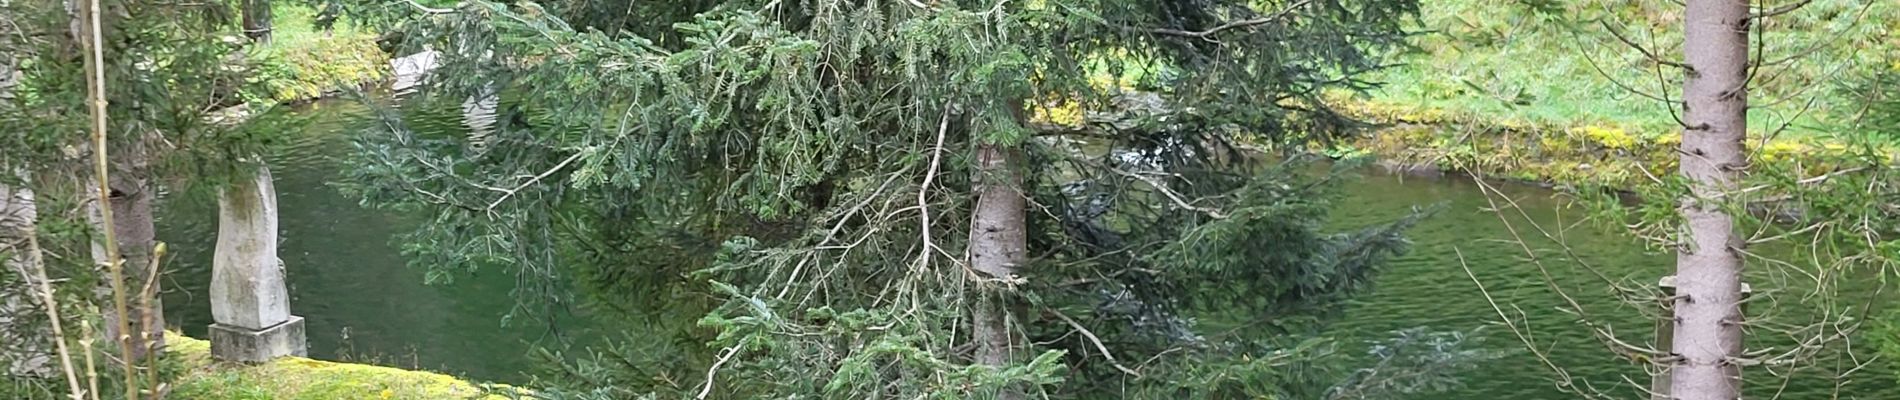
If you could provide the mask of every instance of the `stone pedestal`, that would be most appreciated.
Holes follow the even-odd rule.
[[[290,314],[283,266],[277,256],[277,208],[274,190],[268,169],[260,168],[253,180],[234,184],[219,193],[219,230],[214,257],[210,299],[215,323],[211,327],[212,354],[220,360],[242,362],[264,362],[276,357],[306,354],[302,318]]]
[[[305,339],[304,321],[302,317],[291,316],[288,320],[271,327],[260,329],[255,329],[217,324],[210,325],[209,333],[211,345],[211,355],[220,360],[247,363],[259,363],[283,356],[307,356],[307,347]]]

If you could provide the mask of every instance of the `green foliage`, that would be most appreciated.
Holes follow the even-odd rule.
[[[1900,314],[1891,313],[1876,321],[1874,327],[1871,331],[1877,346],[1880,357],[1890,360],[1894,357],[1900,357]],[[1891,379],[1900,380],[1900,376],[1891,377]]]
[[[248,128],[241,122],[247,112],[265,112],[271,101],[243,107],[261,90],[254,75],[257,66],[245,60],[246,43],[233,20],[232,9],[221,3],[166,4],[104,1],[104,63],[112,153],[120,156],[114,172],[142,178],[183,177],[181,181],[223,182],[248,174],[260,154],[283,133]],[[17,35],[7,59],[20,62],[23,79],[0,105],[0,146],[21,150],[7,153],[4,167],[58,175],[82,159],[85,135],[90,131],[88,93],[79,42],[65,34],[71,20],[60,1],[36,0],[9,3],[6,11],[8,25],[47,34]]]
[[[245,55],[248,64],[254,68],[247,80],[253,89],[247,94],[249,102],[266,104],[307,100],[383,80],[387,72],[389,58],[376,44],[375,35],[347,23],[327,31],[318,31],[313,24],[314,10],[296,6],[278,6],[273,8],[272,43],[248,48]]]
[[[1402,249],[1405,220],[1346,235],[1326,233],[1323,214],[1329,174],[1307,175],[1300,163],[1275,167],[1235,143],[1325,140],[1350,127],[1317,98],[1324,90],[1369,88],[1361,78],[1406,36],[1398,27],[1418,6],[1407,0],[1136,2],[1102,1],[980,2],[861,2],[815,1],[463,3],[450,10],[382,3],[345,5],[345,14],[386,27],[406,51],[440,51],[429,85],[397,109],[383,107],[355,143],[361,160],[341,185],[372,205],[428,215],[430,221],[404,240],[407,252],[437,280],[474,268],[502,268],[521,277],[519,312],[541,313],[579,302],[644,321],[697,312],[700,326],[659,328],[668,340],[621,344],[548,372],[555,398],[621,398],[707,394],[724,398],[960,398],[1026,390],[1056,397],[1172,394],[1181,375],[1109,386],[1123,373],[1103,366],[1100,347],[1070,338],[1090,328],[1120,361],[1149,359],[1225,372],[1200,385],[1206,394],[1322,393],[1324,372],[1276,368],[1324,354],[1298,351],[1259,363],[1264,346],[1241,350],[1198,333],[1195,318],[1205,315],[1303,330],[1364,283],[1380,260]],[[1020,282],[1004,283],[972,275],[960,253],[970,232],[973,149],[990,144],[1019,155],[1031,238]],[[1017,333],[1026,345],[1007,366],[988,366],[972,361],[969,310],[986,302],[1005,304]],[[1052,129],[1025,117],[1031,99],[1070,97],[1103,122],[1074,130]],[[459,113],[466,103],[498,98],[493,127],[472,129]],[[1148,94],[1096,89],[1090,78],[1103,70],[1121,73]],[[581,299],[563,289],[574,283],[589,290]],[[1230,21],[1257,21],[1197,34]],[[627,304],[655,304],[666,310],[640,310]]]
[[[158,196],[162,187],[177,193],[195,185],[213,186],[252,174],[260,157],[296,121],[274,116],[265,103],[248,109],[252,67],[242,58],[246,45],[232,17],[230,4],[220,2],[168,3],[99,1],[101,24],[99,50],[107,115],[105,129],[114,191],[147,191],[141,196]],[[92,254],[97,235],[84,214],[92,200],[89,135],[92,131],[86,49],[71,29],[77,25],[65,6],[79,3],[53,0],[0,1],[0,63],[20,74],[0,100],[0,177],[5,184],[34,189],[39,210],[36,235],[56,291],[69,344],[88,339],[79,322],[102,328],[99,311],[107,304],[97,290],[106,286]],[[108,353],[97,354],[102,392],[119,393],[120,371],[112,361],[120,356]],[[0,273],[0,281],[16,285],[21,281],[12,268]],[[168,360],[158,373],[166,381],[178,371]],[[252,123],[241,122],[248,112],[264,114]],[[107,343],[93,343],[91,347],[103,350],[117,347]],[[69,390],[62,383],[53,390]]]
[[[1571,126],[1605,123],[1630,127],[1647,134],[1677,131],[1669,106],[1656,97],[1680,98],[1682,71],[1650,61],[1615,36],[1620,34],[1666,60],[1681,60],[1681,3],[1665,1],[1627,1],[1449,0],[1423,3],[1418,27],[1427,32],[1419,37],[1416,51],[1400,59],[1406,63],[1379,74],[1385,86],[1364,98],[1372,101],[1428,107],[1456,114],[1477,116],[1494,123]],[[1847,118],[1858,108],[1857,98],[1808,90],[1842,84],[1841,73],[1882,65],[1898,43],[1890,37],[1900,16],[1900,7],[1881,1],[1819,0],[1767,22],[1762,46],[1750,50],[1764,55],[1775,71],[1753,79],[1749,97],[1760,107],[1750,115],[1750,130],[1767,131],[1798,115],[1792,134],[1809,134],[1829,122]]]
[[[50,400],[64,398],[62,387],[66,384],[63,380],[44,379],[8,376],[0,378],[0,397],[23,400]]]

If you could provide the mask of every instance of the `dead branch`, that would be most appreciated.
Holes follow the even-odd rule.
[[[1126,374],[1137,377],[1141,377],[1141,374],[1122,365],[1114,358],[1108,349],[1097,336],[1074,320],[1058,310],[1052,308],[1048,310],[1061,320],[1075,329],[1090,341],[1098,350],[1102,352],[1104,358],[1116,369]]]
[[[1802,0],[1795,3],[1785,5],[1769,10],[1750,15],[1749,19],[1762,19],[1782,15],[1802,8],[1810,4],[1813,0]]]
[[[1599,24],[1615,38],[1629,47],[1638,51],[1647,59],[1660,65],[1665,65],[1684,69],[1693,74],[1694,68],[1681,62],[1666,60],[1659,56],[1648,48],[1638,44],[1624,35],[1605,20],[1599,20]]]
[[[1274,22],[1290,15],[1292,11],[1308,4],[1312,0],[1299,0],[1270,15],[1262,17],[1228,22],[1203,31],[1188,31],[1166,28],[1148,28],[1144,31],[1154,34],[1211,40],[1211,36],[1226,30],[1244,28],[1249,28],[1255,26]],[[1140,28],[1121,26],[1125,30],[1145,30]]]

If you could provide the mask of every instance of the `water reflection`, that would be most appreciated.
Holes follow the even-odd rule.
[[[280,198],[282,254],[288,268],[293,312],[307,318],[312,356],[328,359],[374,359],[383,364],[439,370],[482,379],[521,381],[531,343],[547,339],[545,326],[531,324],[503,327],[500,319],[514,303],[509,294],[514,278],[489,269],[458,277],[452,285],[425,286],[422,271],[408,266],[393,238],[419,223],[408,216],[366,209],[326,184],[343,167],[338,158],[348,153],[348,122],[366,110],[350,102],[322,102],[305,111],[318,120],[271,158]],[[1556,310],[1560,302],[1517,246],[1500,240],[1510,236],[1475,185],[1461,178],[1427,179],[1371,174],[1347,184],[1334,216],[1338,226],[1359,226],[1398,218],[1413,206],[1448,202],[1450,207],[1412,230],[1413,252],[1398,258],[1376,279],[1373,291],[1357,298],[1331,330],[1348,350],[1365,341],[1388,338],[1392,331],[1415,327],[1438,331],[1459,331],[1495,324],[1499,317],[1460,266],[1454,247],[1506,312],[1527,314],[1529,332],[1556,362],[1602,391],[1624,398],[1640,398],[1624,376],[1641,386],[1648,383],[1638,364],[1614,357],[1571,315]],[[159,215],[160,238],[172,244],[166,310],[188,335],[201,335],[211,320],[205,298],[216,211],[207,196],[171,196]],[[1574,399],[1557,388],[1553,376],[1502,327],[1492,326],[1485,345],[1510,356],[1480,366],[1463,379],[1469,387],[1418,399]],[[1582,226],[1562,232],[1568,245],[1615,280],[1649,283],[1673,269],[1674,255],[1645,250],[1633,238]],[[1583,302],[1593,316],[1633,342],[1647,342],[1651,325],[1638,310],[1610,298],[1601,281],[1554,252],[1542,254],[1560,286]],[[1835,386],[1832,360],[1779,377],[1759,369],[1749,370],[1751,397],[1771,397],[1777,389],[1785,399],[1829,398]],[[1502,193],[1520,201],[1532,219],[1551,227],[1570,224],[1579,218],[1543,189],[1503,185]],[[1841,389],[1842,398],[1900,398],[1892,372],[1883,361],[1861,371]],[[583,338],[600,335],[585,320],[568,320],[561,329]],[[1757,336],[1750,347],[1787,346],[1784,339]],[[1770,268],[1752,268],[1751,281],[1776,282]],[[1842,289],[1865,294],[1870,286]]]
[[[459,276],[452,285],[423,285],[423,270],[409,267],[393,239],[418,223],[413,217],[365,208],[326,183],[336,175],[349,151],[349,125],[366,113],[365,107],[347,100],[315,103],[301,112],[314,115],[314,122],[270,158],[279,198],[281,239],[280,254],[287,268],[293,313],[305,317],[312,358],[368,361],[385,365],[436,370],[489,380],[522,381],[532,343],[549,343],[547,326],[519,321],[502,327],[502,317],[515,304],[508,295],[515,278],[495,269]],[[210,275],[210,257],[216,235],[215,204],[203,195],[170,196],[159,214],[160,239],[170,243],[175,255],[168,263],[167,313],[186,334],[202,338],[211,318],[205,295]],[[585,321],[563,320],[562,332],[588,337]]]

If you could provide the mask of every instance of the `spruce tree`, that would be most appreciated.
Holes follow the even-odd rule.
[[[367,204],[429,216],[404,248],[435,279],[452,279],[457,271],[498,268],[519,276],[517,316],[545,316],[579,303],[645,322],[698,317],[700,328],[672,327],[669,341],[643,335],[555,373],[569,377],[542,394],[620,398],[654,394],[707,398],[935,398],[1115,395],[1165,398],[1324,397],[1331,378],[1310,372],[1312,342],[1234,332],[1301,332],[1365,282],[1382,259],[1400,250],[1407,219],[1341,234],[1324,226],[1331,176],[1298,161],[1297,150],[1358,127],[1327,108],[1322,93],[1371,87],[1365,78],[1406,36],[1400,27],[1417,8],[1411,0],[1175,1],[923,1],[776,0],[772,1],[637,1],[465,2],[452,7],[412,2],[345,5],[360,20],[384,23],[402,51],[439,51],[428,86],[400,108],[383,108],[356,144],[361,158],[344,184]],[[495,125],[460,123],[463,105],[499,98]],[[1233,321],[1233,329],[1212,333],[1199,318]]]

